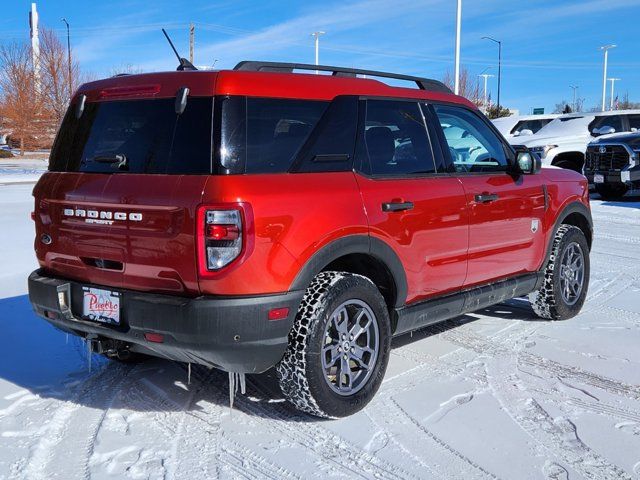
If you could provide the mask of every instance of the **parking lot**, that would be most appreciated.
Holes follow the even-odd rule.
[[[364,411],[340,421],[322,421],[300,414],[282,400],[272,373],[248,378],[247,394],[239,397],[230,411],[227,374],[197,366],[188,385],[186,365],[158,360],[129,367],[87,355],[84,343],[58,332],[33,314],[26,296],[26,276],[36,265],[32,250],[31,185],[25,180],[0,185],[0,236],[4,269],[0,277],[0,452],[0,478],[502,478],[638,478],[640,474],[640,288],[640,196],[631,194],[616,203],[592,199],[595,234],[588,300],[580,316],[565,322],[544,322],[535,318],[527,302],[519,299],[395,339],[387,375],[378,395]]]

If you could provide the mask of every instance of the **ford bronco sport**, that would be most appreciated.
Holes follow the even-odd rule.
[[[49,169],[35,186],[35,248],[40,268],[29,277],[29,295],[35,311],[56,327],[89,340],[96,351],[120,359],[143,354],[214,367],[236,374],[263,372],[275,366],[283,394],[298,408],[319,417],[342,417],[362,409],[380,387],[389,359],[391,337],[529,293],[533,310],[544,319],[567,319],[579,313],[587,292],[592,227],[586,178],[570,170],[546,169],[524,148],[510,146],[475,106],[437,81],[377,72],[312,65],[242,62],[234,70],[173,72],[122,76],[85,84],[75,93],[52,150]],[[391,86],[370,76],[413,82],[417,88]]]

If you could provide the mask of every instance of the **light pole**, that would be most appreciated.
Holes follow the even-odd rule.
[[[606,92],[607,74],[608,54],[608,50],[616,47],[616,44],[611,44],[600,47],[600,51],[604,51],[604,59],[603,74],[602,97],[602,111],[606,111]]]
[[[570,87],[573,91],[573,99],[572,108],[573,112],[575,112],[577,108],[576,101],[577,103],[577,95],[576,93],[579,88],[579,86],[570,85]]]
[[[70,28],[69,24],[65,18],[60,19],[65,23],[67,31],[67,39],[68,73],[68,77],[69,97],[73,96],[72,85],[72,68],[71,61],[70,38]]]
[[[461,26],[461,20],[462,0],[457,0],[456,27],[455,54],[454,77],[454,93],[458,96],[460,89],[460,48]]]
[[[610,110],[614,110],[614,88],[615,82],[621,80],[621,78],[608,78],[608,79],[611,83],[611,87],[610,106]]]
[[[483,102],[483,106],[486,111],[487,97],[487,82],[488,78],[493,77],[494,77],[494,75],[488,74],[481,74],[477,76],[484,78],[484,89]]]
[[[321,31],[316,31],[311,34],[315,39],[315,65],[319,65],[319,40],[320,36],[325,34],[327,32]],[[316,74],[320,73],[318,72],[320,71],[316,70]]]
[[[497,100],[497,104],[498,112],[500,109],[501,79],[501,54],[502,42],[491,37],[485,36],[481,39],[486,39],[494,42],[498,44],[499,55],[498,60],[498,79]]]

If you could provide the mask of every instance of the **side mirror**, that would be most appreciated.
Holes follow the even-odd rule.
[[[515,169],[517,173],[524,174],[535,174],[539,173],[541,169],[542,163],[541,159],[536,156],[531,154],[526,147],[517,146],[516,149],[517,156],[516,157],[516,164]]]
[[[594,136],[596,136],[611,134],[616,133],[616,129],[610,126],[605,125],[603,126],[598,128],[594,128],[592,132]]]

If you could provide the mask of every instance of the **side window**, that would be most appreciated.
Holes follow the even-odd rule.
[[[335,98],[328,107],[311,135],[299,153],[291,171],[302,173],[348,171],[352,169],[358,120],[358,97],[341,96]]]
[[[512,134],[519,132],[523,130],[531,130],[534,134],[544,126],[543,121],[535,119],[537,120],[523,120],[518,123],[511,131]]]
[[[220,164],[226,173],[280,173],[288,171],[298,150],[302,147],[327,107],[328,102],[322,101],[262,98],[229,97],[220,100],[221,117],[217,122],[220,126],[220,145],[219,150]]]
[[[442,128],[452,162],[456,172],[488,172],[505,171],[509,163],[502,142],[483,120],[470,110],[460,107],[444,105],[434,105],[435,111]]]
[[[364,144],[370,167],[370,172],[374,175],[406,175],[435,173],[434,159],[422,114],[418,104],[414,102],[378,100],[367,100],[366,105],[366,115],[364,127]]]
[[[628,115],[629,126],[631,130],[632,129],[640,130],[640,115],[635,114],[637,115]]]
[[[622,119],[622,116],[618,115],[607,115],[603,116],[596,117],[594,121],[589,125],[589,132],[592,133],[594,129],[601,128],[605,126],[614,128],[616,132],[623,132],[624,130]]]

